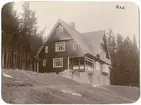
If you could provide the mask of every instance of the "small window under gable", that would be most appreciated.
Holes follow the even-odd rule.
[[[48,46],[45,46],[45,53],[48,53]]]
[[[63,28],[60,24],[56,30],[56,34],[58,34],[62,32],[63,32]]]
[[[73,50],[76,50],[76,43],[73,43]]]
[[[65,42],[58,42],[56,43],[55,44],[55,52],[65,51]]]

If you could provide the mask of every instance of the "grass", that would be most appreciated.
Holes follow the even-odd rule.
[[[112,86],[114,85],[106,86],[100,86],[94,87],[90,85],[79,83],[75,81],[68,79],[54,73],[38,73],[30,71],[18,70],[8,70],[4,69],[3,71],[2,69],[2,96],[3,100],[7,103],[26,104],[51,104],[49,103],[56,104],[98,104],[103,103],[101,104],[106,104],[111,103],[109,104],[122,103],[132,103],[136,101],[139,97],[139,88],[134,87],[122,86]]]

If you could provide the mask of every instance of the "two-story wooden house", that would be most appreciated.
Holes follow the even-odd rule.
[[[105,31],[101,31],[82,33],[78,32],[75,28],[75,24],[76,23],[72,22],[68,24],[63,21],[59,19],[53,28],[48,37],[46,41],[42,47],[40,47],[36,56],[37,61],[34,66],[35,66],[35,71],[40,72],[53,72],[60,73],[64,71],[65,70],[70,70],[72,71],[71,75],[73,79],[78,81],[83,82],[89,83],[97,85],[106,85],[110,84],[110,72],[109,68],[111,63],[108,48],[106,42],[106,40]]]

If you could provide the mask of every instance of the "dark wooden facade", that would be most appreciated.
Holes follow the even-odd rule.
[[[64,31],[62,33],[56,34],[56,32],[51,33],[54,34],[50,36],[47,42],[48,43],[45,43],[44,47],[40,53],[39,56],[39,72],[57,72],[64,71],[62,70],[68,69],[68,59],[72,57],[84,57],[83,51],[80,48],[77,44],[76,45],[76,50],[73,50],[73,43],[76,43],[73,39],[72,38],[67,32],[64,28]],[[58,57],[63,57],[63,67],[57,68],[53,68],[53,58],[60,58]],[[65,42],[65,51],[57,52],[55,52],[55,43],[57,42],[61,42],[59,41],[64,42]],[[46,66],[43,66],[43,59],[46,59],[47,61]],[[48,53],[45,53],[45,46],[48,46]]]

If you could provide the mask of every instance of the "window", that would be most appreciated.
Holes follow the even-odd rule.
[[[45,46],[45,53],[48,53],[48,46]]]
[[[65,42],[58,42],[56,43],[55,44],[55,52],[65,51]]]
[[[46,66],[46,59],[44,59],[43,62],[43,66]]]
[[[63,67],[63,58],[54,58],[53,61],[53,68],[56,68]]]
[[[76,50],[76,43],[73,43],[73,50]]]
[[[73,60],[73,69],[76,70],[80,69],[84,69],[84,60],[80,59],[77,59]]]
[[[90,62],[86,61],[86,66],[85,66],[87,70],[93,71],[94,67],[94,64]]]
[[[78,60],[74,60],[73,64],[73,68],[74,70],[79,69],[79,61]]]
[[[84,69],[84,60],[80,60],[80,69]]]
[[[56,30],[56,34],[63,32],[63,27],[60,25]]]

